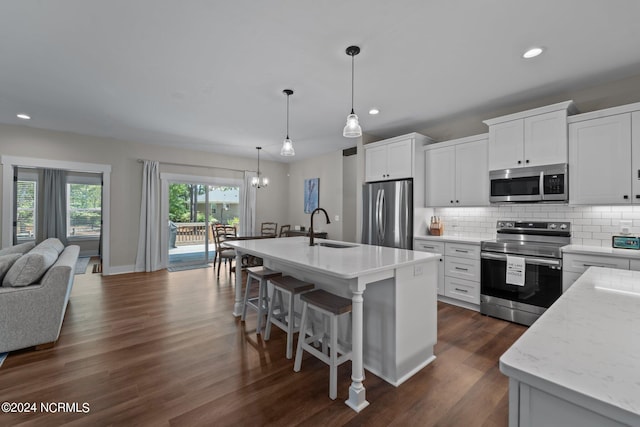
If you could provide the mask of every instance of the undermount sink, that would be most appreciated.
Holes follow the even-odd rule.
[[[332,248],[347,248],[356,247],[356,245],[351,245],[343,244],[328,242],[319,242],[314,245],[321,246]]]

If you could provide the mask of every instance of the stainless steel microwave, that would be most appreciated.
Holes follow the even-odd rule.
[[[497,203],[521,202],[525,203],[538,202],[568,202],[568,164],[554,164],[544,166],[528,167],[490,171],[490,203]]]

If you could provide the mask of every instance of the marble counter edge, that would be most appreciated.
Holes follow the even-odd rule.
[[[561,248],[563,254],[575,254],[592,255],[621,258],[634,259],[640,259],[640,251],[631,249],[622,249],[607,247],[580,245],[570,244]]]
[[[466,243],[471,244],[480,245],[482,241],[491,240],[491,237],[477,237],[457,236],[445,235],[441,236],[427,235],[415,235],[414,239],[420,240],[431,241],[438,241],[446,243]]]
[[[419,255],[417,259],[405,260],[393,265],[386,265],[375,267],[360,271],[356,271],[344,274],[324,268],[308,264],[292,261],[291,259],[267,253],[249,248],[241,247],[242,243],[247,241],[230,241],[225,244],[238,249],[243,253],[260,257],[270,258],[284,264],[299,268],[301,266],[305,269],[311,271],[346,280],[350,280],[355,279],[364,275],[373,275],[382,272],[395,269],[400,267],[404,267],[419,264],[425,262],[439,261],[439,255],[424,252],[412,251]],[[362,244],[322,239],[325,242],[344,243],[356,246],[363,246]],[[296,238],[287,238],[291,240]]]

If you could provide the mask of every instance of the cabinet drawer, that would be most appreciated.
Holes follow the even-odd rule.
[[[571,272],[582,273],[592,266],[609,268],[624,269],[628,270],[630,266],[629,259],[594,255],[572,254],[565,254],[563,257],[564,270]]]
[[[442,242],[436,242],[425,240],[420,240],[416,239],[414,242],[414,250],[419,251],[433,253],[438,253],[444,255],[445,251],[445,244]]]
[[[465,244],[459,243],[445,243],[445,255],[450,256],[466,258],[475,259],[480,260],[480,245]]]
[[[480,281],[480,259],[472,259],[449,256],[445,256],[445,276],[448,276],[467,280]]]
[[[445,296],[456,299],[469,302],[475,304],[480,304],[480,285],[478,282],[455,278],[449,277],[445,277],[445,288],[444,292]]]

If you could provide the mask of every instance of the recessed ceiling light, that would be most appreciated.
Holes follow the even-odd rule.
[[[380,113],[379,109],[375,108],[373,108],[369,110],[369,114],[372,115],[376,115]]]
[[[30,120],[31,118],[32,117],[28,115],[23,113],[19,113],[18,115],[17,113],[17,117],[24,120]]]
[[[527,50],[522,56],[526,59],[530,59],[538,56],[543,52],[543,48],[539,47],[534,47],[532,48]]]

